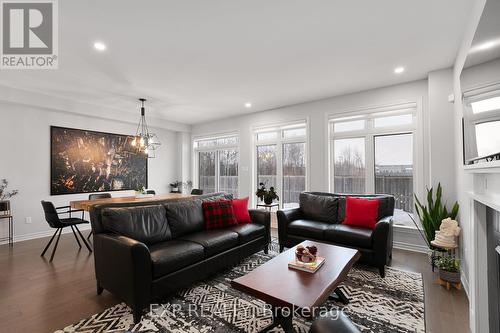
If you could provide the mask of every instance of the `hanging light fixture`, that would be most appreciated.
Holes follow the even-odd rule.
[[[139,101],[141,102],[141,115],[139,123],[137,129],[136,134],[131,143],[132,147],[133,147],[139,151],[144,153],[148,155],[148,158],[156,158],[156,150],[161,144],[158,139],[156,134],[149,132],[146,120],[144,102],[145,104],[146,99],[140,97]]]

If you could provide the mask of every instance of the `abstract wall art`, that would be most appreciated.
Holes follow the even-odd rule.
[[[147,155],[131,147],[132,136],[61,127],[51,126],[51,195],[71,194],[123,190],[133,190],[147,186],[148,162]]]

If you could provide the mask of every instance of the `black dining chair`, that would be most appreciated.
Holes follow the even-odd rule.
[[[156,195],[156,194],[155,190],[146,190],[146,194],[149,194]]]
[[[203,190],[201,189],[192,189],[191,194],[192,195],[201,195],[203,194]]]
[[[45,218],[50,227],[56,229],[54,234],[46,246],[41,254],[43,257],[57,234],[56,242],[53,248],[49,262],[52,262],[58,245],[62,230],[67,227],[70,227],[80,248],[81,248],[81,244],[78,238],[78,234],[90,253],[92,250],[81,233],[77,226],[79,224],[85,224],[90,222],[83,219],[84,210],[72,210],[70,206],[55,207],[52,202],[45,201],[41,201],[42,206],[45,214]],[[72,217],[72,213],[76,213],[81,212],[83,216],[80,218]],[[68,214],[69,218],[59,218],[60,214]],[[58,211],[62,209],[66,211]],[[76,228],[77,234],[75,231]]]
[[[89,194],[88,199],[89,200],[94,200],[103,199],[112,198],[112,195],[109,193],[95,193],[93,194]],[[90,240],[90,238],[93,234],[93,233],[92,229],[87,237],[87,240]]]

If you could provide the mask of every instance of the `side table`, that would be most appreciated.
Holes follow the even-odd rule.
[[[8,224],[8,236],[6,237],[0,238],[0,241],[3,241],[8,240],[8,243],[12,248],[13,244],[13,218],[12,213],[10,207],[10,202],[8,201],[2,201],[1,204],[0,217],[0,221],[7,220]]]
[[[273,207],[278,207],[279,210],[280,206],[279,203],[273,203],[269,204],[261,203],[256,204],[257,208],[262,207],[270,212],[271,212]]]

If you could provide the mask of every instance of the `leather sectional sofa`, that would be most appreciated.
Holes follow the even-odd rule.
[[[385,277],[385,265],[389,263],[392,257],[393,237],[393,225],[392,218],[394,211],[394,197],[390,195],[349,195],[354,197],[375,198],[379,199],[378,222],[373,230],[342,224],[345,214],[346,195],[317,192],[303,192],[300,196],[300,204],[299,208],[278,211],[278,227],[280,251],[285,247],[292,247],[305,240],[317,241],[359,249],[362,254],[360,262],[379,268],[380,276]]]
[[[237,263],[246,257],[261,250],[267,251],[270,240],[270,214],[262,210],[250,210],[252,223],[241,224],[221,229],[205,230],[202,209],[202,201],[229,197],[226,193],[219,193],[171,202],[173,201],[129,204],[106,204],[94,206],[91,210],[91,221],[94,234],[94,256],[98,295],[105,289],[124,301],[133,309],[135,323],[139,321],[143,310],[155,299],[179,290]]]

